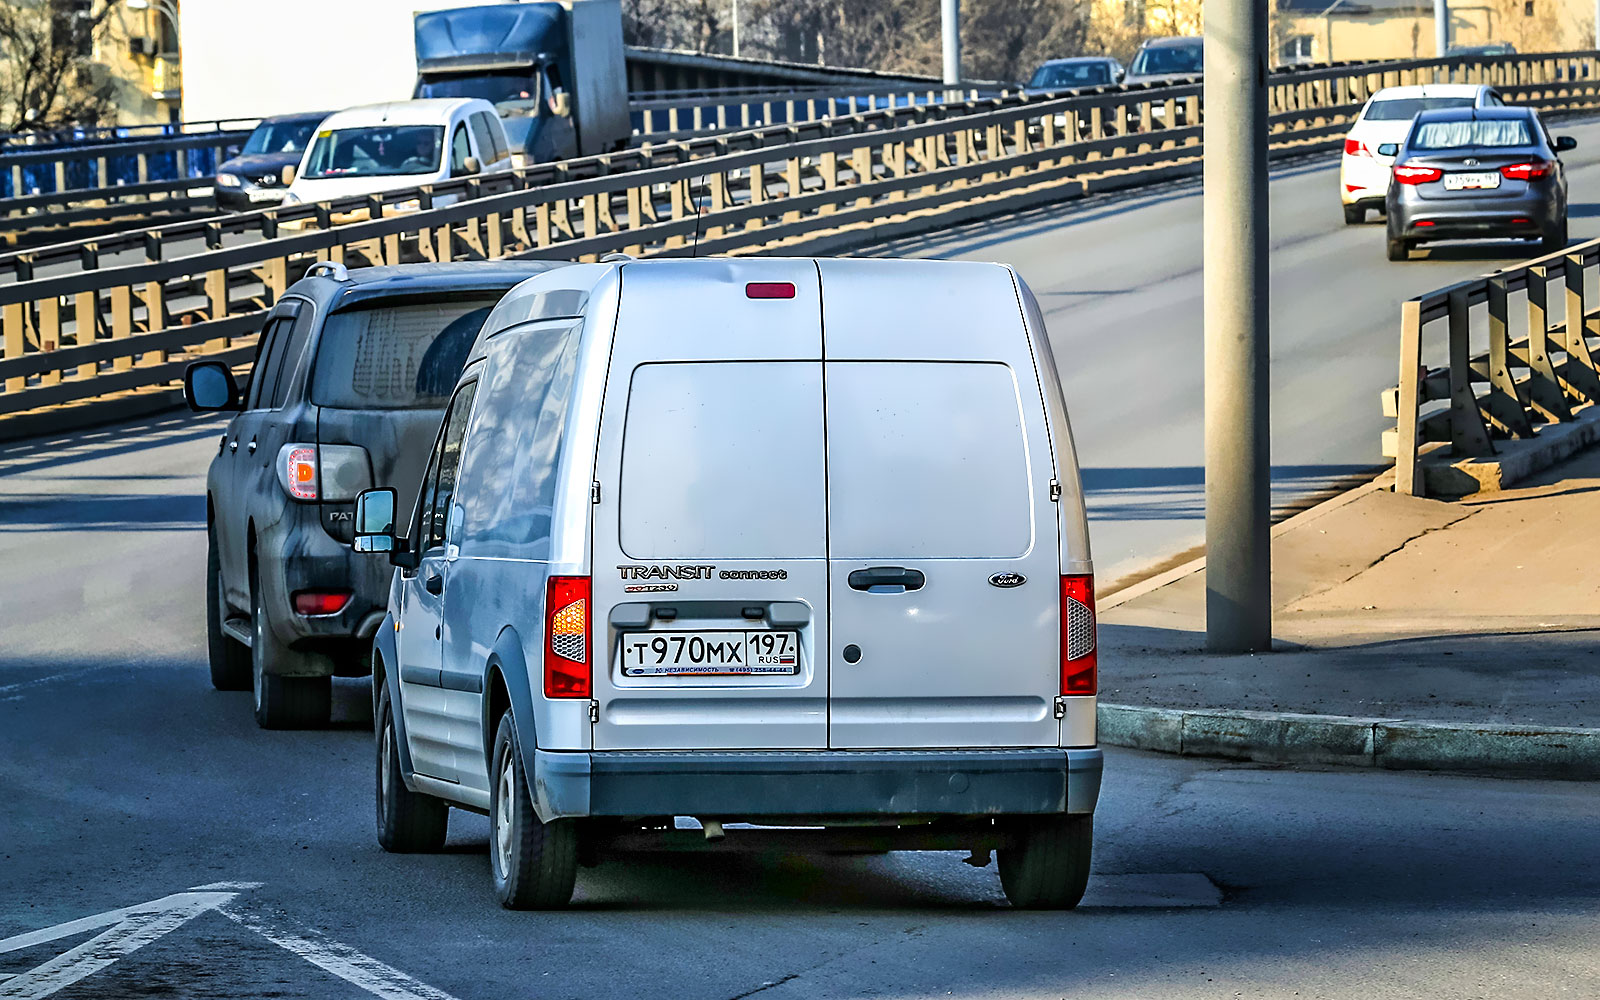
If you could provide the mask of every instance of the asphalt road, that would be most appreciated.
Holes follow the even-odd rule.
[[[1135,998],[1342,997],[1531,998],[1593,996],[1600,969],[1594,934],[1600,908],[1600,796],[1591,786],[1383,773],[1281,771],[1111,751],[1097,829],[1097,870],[1084,907],[1071,914],[1016,913],[1005,906],[993,868],[975,870],[951,854],[805,858],[661,856],[612,860],[580,875],[576,905],[565,913],[505,913],[490,895],[484,818],[455,812],[447,851],[434,856],[386,856],[374,843],[369,705],[363,681],[339,681],[335,727],[319,732],[262,732],[252,722],[247,695],[212,692],[205,676],[202,623],[203,506],[197,495],[221,425],[181,418],[0,450],[0,781],[0,997],[47,995],[78,1000],[130,997],[428,998],[793,997]]]
[[[887,245],[876,253],[1001,261],[1013,264],[1041,300],[1064,384],[1092,519],[1091,540],[1101,587],[1203,542],[1203,293],[1200,188],[1197,183],[1056,206],[998,223],[988,222]],[[1402,264],[1385,260],[1382,223],[1374,212],[1365,226],[1346,227],[1339,208],[1337,158],[1324,158],[1274,170],[1270,187],[1273,492],[1275,505],[1291,507],[1382,465],[1380,392],[1397,382],[1400,305],[1405,299],[1537,255],[1537,245],[1518,241],[1443,244]],[[1600,122],[1559,122],[1552,131],[1577,137],[1580,147],[1562,157],[1569,171],[1570,235],[1574,242],[1600,236]]]

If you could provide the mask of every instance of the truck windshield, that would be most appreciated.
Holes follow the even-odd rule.
[[[327,320],[319,342],[312,383],[312,401],[319,406],[347,409],[386,409],[443,408],[455,386],[473,343],[499,295],[478,298],[353,309],[334,313]]]
[[[416,90],[416,98],[480,98],[495,104],[519,101],[536,101],[539,97],[539,75],[527,68],[502,71],[430,76],[419,81]]]
[[[1146,47],[1139,51],[1131,67],[1131,73],[1135,75],[1180,74],[1198,74],[1202,72],[1203,62],[1203,45],[1198,42],[1193,44]]]
[[[444,130],[443,126],[420,125],[416,126],[385,126],[318,131],[303,177],[322,178],[431,173],[440,169]]]
[[[241,151],[246,155],[277,153],[302,153],[320,119],[306,119],[263,122],[252,132]]]

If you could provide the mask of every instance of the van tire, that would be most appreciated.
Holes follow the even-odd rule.
[[[208,526],[207,584],[206,602],[208,657],[211,682],[217,691],[245,691],[252,687],[252,665],[249,650],[241,643],[228,636],[222,628],[227,609],[221,574],[220,559],[214,526]]]
[[[1024,909],[1071,909],[1077,906],[1085,891],[1091,865],[1093,814],[1058,814],[1017,819],[1012,828],[1012,846],[1001,848],[998,853],[998,868],[1003,890],[1013,907]]]
[[[393,853],[431,853],[441,850],[447,836],[449,805],[441,799],[409,790],[403,780],[393,713],[388,694],[385,689],[380,696],[376,725],[376,821],[378,842],[384,850]]]
[[[574,890],[579,852],[576,821],[569,819],[541,822],[533,808],[512,713],[508,709],[498,722],[490,775],[490,861],[496,895],[503,907],[514,910],[559,908],[569,904]]]
[[[252,572],[251,659],[255,719],[262,729],[300,729],[325,727],[331,717],[331,676],[282,676],[281,671],[301,666],[292,662],[305,657],[288,648],[277,639],[268,624],[258,576]]]

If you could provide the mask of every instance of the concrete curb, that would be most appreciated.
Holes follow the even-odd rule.
[[[1418,769],[1480,773],[1504,777],[1578,779],[1600,778],[1600,729],[1561,727],[1511,726],[1484,723],[1434,722],[1218,709],[1176,709],[1102,703],[1097,710],[1100,743],[1188,756],[1213,757],[1271,763],[1355,766],[1397,770]]]

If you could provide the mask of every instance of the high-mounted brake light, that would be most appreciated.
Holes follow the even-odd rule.
[[[1093,575],[1062,575],[1061,580],[1061,695],[1093,695],[1097,693],[1097,646]]]
[[[1396,182],[1404,184],[1413,185],[1437,181],[1443,176],[1442,168],[1408,165],[1400,165],[1393,168],[1393,175]]]
[[[1552,171],[1554,164],[1547,161],[1530,162],[1507,165],[1500,168],[1500,172],[1506,179],[1529,181],[1543,179]]]
[[[754,299],[795,299],[796,291],[795,285],[789,282],[751,282],[746,285],[747,298]]]
[[[546,696],[552,698],[589,698],[591,689],[589,657],[589,610],[591,586],[589,577],[551,576],[547,584],[546,623],[547,639],[544,656],[544,688]]]
[[[293,499],[310,501],[318,499],[317,453],[315,447],[304,445],[286,445],[279,453],[279,477],[284,489]]]
[[[353,593],[347,590],[322,592],[318,591],[303,591],[295,593],[291,599],[296,612],[303,616],[323,616],[337,614],[349,604]]]

